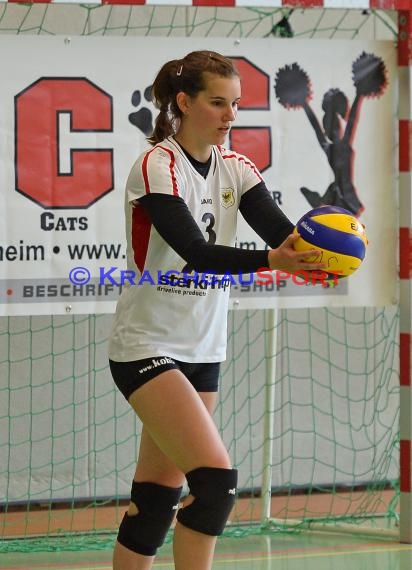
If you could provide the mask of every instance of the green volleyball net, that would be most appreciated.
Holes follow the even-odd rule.
[[[398,515],[399,451],[399,354],[398,305],[386,307],[334,308],[230,311],[229,318],[229,357],[222,369],[222,386],[216,419],[240,476],[239,500],[226,531],[238,537],[251,532],[299,531],[320,525],[372,532],[396,532]],[[113,386],[107,363],[107,341],[112,315],[88,315],[0,317],[0,551],[95,548],[111,548],[128,496],[134,469],[141,425]],[[378,10],[186,7],[178,6],[99,6],[75,4],[0,4],[0,34],[110,36],[256,37],[335,38],[349,40],[354,38],[395,40],[397,32],[394,14]]]

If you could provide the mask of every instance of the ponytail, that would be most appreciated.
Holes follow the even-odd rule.
[[[177,93],[182,89],[179,89],[179,77],[178,72],[181,65],[178,60],[173,60],[164,64],[158,73],[152,86],[151,93],[154,105],[159,109],[159,113],[155,121],[155,125],[152,135],[146,139],[150,144],[154,145],[175,133],[176,129],[176,122],[181,118],[182,114],[175,100]]]

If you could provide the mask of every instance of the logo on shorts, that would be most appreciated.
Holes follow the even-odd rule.
[[[156,367],[167,364],[174,364],[174,360],[172,358],[165,356],[164,357],[156,358],[152,358],[152,362],[154,367]]]
[[[147,364],[147,365],[139,369],[139,374],[142,374],[160,366],[168,364],[175,364],[174,360],[170,357],[164,356],[165,357],[152,358],[151,360],[151,364]]]
[[[226,209],[234,205],[235,201],[234,193],[234,189],[230,187],[226,188],[221,188],[220,192],[221,196],[221,205]]]

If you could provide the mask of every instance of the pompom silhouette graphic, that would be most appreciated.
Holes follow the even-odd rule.
[[[353,63],[352,67],[353,77],[353,81],[358,95],[368,97],[379,97],[385,89],[387,84],[386,69],[385,65],[382,59],[374,55],[363,52]]]
[[[292,63],[294,64],[284,66],[277,71],[275,82],[275,91],[277,99],[281,105],[289,109],[296,109],[300,108],[312,98],[310,77],[307,74],[297,63]]]

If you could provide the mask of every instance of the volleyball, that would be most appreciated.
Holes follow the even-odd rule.
[[[320,253],[306,261],[312,262],[325,264],[324,270],[328,273],[328,279],[339,279],[347,277],[354,273],[360,266],[364,259],[368,242],[364,225],[348,211],[336,206],[322,206],[311,210],[299,219],[295,227],[294,233],[298,233],[299,237],[294,244],[295,251],[306,251],[315,247]]]

